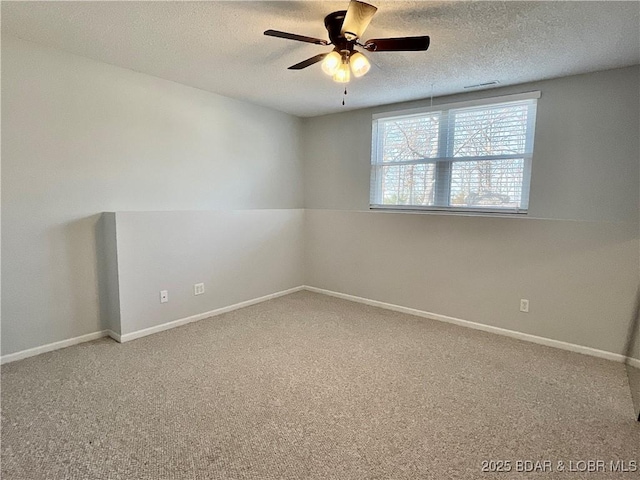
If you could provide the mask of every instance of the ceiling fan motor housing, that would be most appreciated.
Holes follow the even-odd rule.
[[[328,32],[329,38],[332,44],[335,45],[335,50],[339,52],[346,50],[352,52],[356,42],[347,40],[341,32],[344,19],[347,12],[346,10],[342,10],[331,13],[325,17],[324,22],[326,28]]]

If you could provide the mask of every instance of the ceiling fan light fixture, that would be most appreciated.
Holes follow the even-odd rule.
[[[344,37],[349,41],[355,41],[359,38],[357,34],[350,32],[343,32]]]
[[[327,55],[324,59],[321,65],[323,72],[330,76],[335,75],[342,63],[342,57],[337,51],[333,51]]]
[[[350,80],[350,74],[351,74],[348,61],[343,61],[333,76],[333,81],[340,83],[348,83]]]
[[[349,5],[345,15],[341,30],[342,35],[349,41],[354,41],[361,37],[375,14],[377,10],[377,7],[358,0],[352,0]]]
[[[425,51],[429,48],[430,37],[425,35],[421,36],[371,39],[363,43],[359,42],[378,8],[361,0],[351,0],[346,10],[335,11],[325,16],[324,25],[328,33],[329,41],[325,40],[271,29],[264,31],[264,35],[313,44],[326,46],[333,45],[333,51],[316,55],[289,67],[288,70],[301,70],[321,62],[321,69],[337,83],[347,83],[351,80],[351,76],[358,78],[367,74],[372,66],[364,54],[355,50],[356,46],[362,48],[368,53],[379,52]]]
[[[362,77],[364,75],[370,70],[371,65],[366,56],[359,52],[355,52],[351,55],[350,60],[351,70],[356,78]]]

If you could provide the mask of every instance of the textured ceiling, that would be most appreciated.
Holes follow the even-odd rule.
[[[379,9],[363,39],[426,34],[431,36],[431,46],[428,52],[372,53],[368,57],[376,63],[367,76],[350,82],[346,108],[342,106],[341,86],[322,73],[318,64],[301,71],[289,71],[286,67],[331,48],[263,36],[261,32],[270,28],[327,39],[323,23],[325,14],[348,7],[346,1],[335,2],[2,2],[2,32],[80,55],[224,95],[263,105],[300,116],[311,116],[357,108],[427,97],[433,92],[436,96],[464,91],[463,86],[496,80],[505,85],[630,65],[640,63],[640,3],[631,2],[404,2],[371,0]]]

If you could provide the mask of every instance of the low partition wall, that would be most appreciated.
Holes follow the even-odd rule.
[[[106,256],[117,261],[117,278],[103,276],[104,294],[108,303],[103,310],[108,317],[104,322],[113,337],[123,341],[208,316],[224,308],[298,287],[303,284],[303,209],[287,209],[283,210],[129,212],[104,213],[105,218],[113,217],[113,229],[105,228],[107,247],[115,242],[117,255]],[[194,285],[204,283],[204,293],[195,295]],[[167,291],[167,303],[161,303],[161,291]],[[105,275],[114,269],[102,268]],[[114,242],[107,239],[115,234]]]
[[[102,331],[2,356],[2,364],[107,335],[123,342],[304,288],[357,301],[623,362],[638,280],[638,234],[635,225],[535,219],[326,210],[274,210],[139,212],[103,213],[96,232]],[[529,300],[529,313],[520,312],[520,299]],[[194,285],[204,283],[204,293],[196,295]],[[167,303],[161,303],[160,291],[167,291]],[[638,368],[638,359],[627,360]]]
[[[531,219],[518,217],[494,217],[306,209],[305,214],[305,262],[306,284],[322,289],[432,313],[441,316],[490,326],[585,347],[614,354],[611,358],[622,358],[634,309],[634,303],[638,281],[638,233],[636,224]],[[520,299],[529,300],[529,313],[520,312]]]

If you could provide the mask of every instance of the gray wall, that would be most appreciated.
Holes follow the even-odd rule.
[[[631,67],[522,85],[434,99],[434,105],[444,103],[539,90],[542,95],[538,102],[534,160],[532,171],[529,217],[555,219],[637,223],[639,195],[638,182],[638,134],[640,91],[640,67]],[[368,210],[369,202],[371,135],[371,114],[430,105],[428,100],[424,100],[312,118],[303,119],[303,137],[305,192],[305,208],[317,209]]]
[[[142,211],[127,218],[129,244],[127,297],[118,300],[135,313],[136,328],[170,320],[217,307],[251,298],[292,286],[298,282],[621,353],[638,281],[638,135],[639,71],[636,67],[440,99],[433,103],[541,89],[539,104],[529,217],[486,217],[368,212],[371,113],[425,105],[424,101],[302,120],[287,115],[15,39],[3,38],[2,49],[2,236],[2,351],[6,354],[107,328],[103,284],[97,274],[101,248],[99,240],[101,211]],[[227,211],[246,210],[251,222],[231,222],[205,210]],[[208,297],[193,299],[191,289],[196,280],[211,284]],[[170,290],[170,303],[162,309],[156,298],[161,286]],[[260,278],[245,275],[252,261],[266,273]],[[531,300],[531,313],[518,313],[519,298]],[[182,270],[175,270],[192,250],[200,253]],[[237,256],[219,256],[237,246]],[[234,257],[237,265],[224,263]]]
[[[100,211],[150,211],[175,210],[298,208],[303,205],[299,143],[300,121],[294,117],[185,86],[11,38],[2,38],[2,353],[5,354],[101,330],[97,268],[96,231]]]
[[[127,334],[302,285],[303,281],[302,241],[304,213],[302,209],[164,212],[116,212],[122,335]],[[205,294],[194,296],[193,285],[201,282],[205,282]],[[159,303],[159,290],[169,290],[169,303]]]
[[[638,283],[639,121],[639,67],[633,67],[433,100],[434,104],[536,90],[540,90],[529,211],[527,218],[369,212],[371,117],[374,113],[428,105],[428,100],[307,119],[303,120],[303,137],[306,221],[306,284],[319,287],[614,352],[623,353]],[[530,299],[530,314],[519,313],[519,298]]]
[[[640,421],[640,288],[637,294],[637,299],[635,317],[630,329],[627,349],[626,354],[627,355],[626,366],[632,400],[634,405],[634,412],[637,420]],[[637,133],[640,135],[640,131]]]
[[[102,327],[118,334],[121,330],[120,300],[118,263],[116,217],[115,212],[104,212],[98,221],[96,227],[96,248],[98,292],[100,312],[100,318]]]
[[[306,210],[306,281],[308,285],[485,324],[617,353],[623,353],[637,282],[637,233],[635,228],[624,224],[505,218],[320,210]],[[530,313],[519,313],[519,301],[522,297],[530,300]]]
[[[632,331],[627,353],[628,357],[626,363],[626,367],[632,399],[634,406],[636,419],[640,422],[640,324],[637,320]]]

